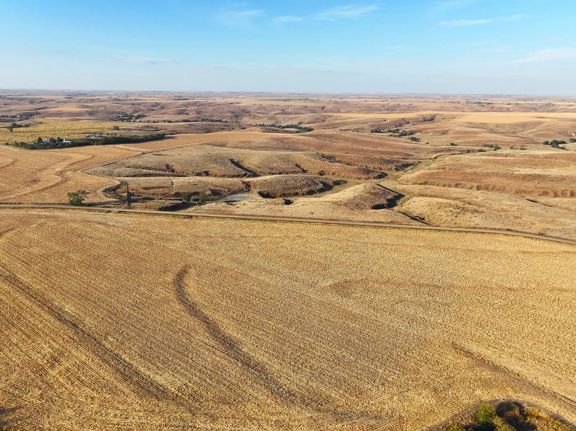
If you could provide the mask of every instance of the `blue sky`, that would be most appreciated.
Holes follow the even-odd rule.
[[[576,95],[576,0],[295,0],[291,1],[117,0],[0,0],[0,42],[2,49],[0,68],[0,88],[137,90],[338,92],[367,93],[462,93]]]

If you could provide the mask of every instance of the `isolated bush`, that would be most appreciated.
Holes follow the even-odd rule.
[[[68,199],[70,204],[76,206],[81,206],[83,203],[87,195],[87,192],[83,190],[77,190],[79,191],[69,192],[67,193]]]
[[[185,192],[178,194],[178,197],[183,201],[188,203],[191,202],[192,196],[193,196],[192,193],[188,192]]]
[[[476,412],[475,417],[478,422],[483,423],[492,423],[496,416],[496,409],[492,406],[488,404],[482,404]]]
[[[207,193],[203,192],[202,192],[198,195],[197,199],[198,205],[202,205],[206,203],[208,201],[208,197]]]

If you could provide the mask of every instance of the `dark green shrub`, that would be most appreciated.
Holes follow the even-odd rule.
[[[496,416],[496,409],[492,405],[486,404],[482,404],[475,413],[475,417],[478,422],[483,423],[492,423]]]
[[[83,205],[83,203],[87,195],[87,192],[83,190],[77,190],[79,191],[69,192],[67,194],[70,205],[79,206]]]

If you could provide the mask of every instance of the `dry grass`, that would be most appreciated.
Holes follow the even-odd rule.
[[[0,401],[4,406],[18,408],[21,429],[125,429],[340,429],[423,430],[484,399],[518,398],[540,405],[571,420],[576,420],[576,345],[573,335],[576,301],[576,253],[573,246],[495,235],[431,232],[282,223],[192,219],[72,212],[3,210],[0,219],[0,375]]]

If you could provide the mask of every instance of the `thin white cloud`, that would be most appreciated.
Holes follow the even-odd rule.
[[[278,24],[291,23],[297,22],[301,22],[305,19],[303,17],[299,16],[287,15],[289,16],[282,16],[276,17],[273,21]]]
[[[264,15],[264,11],[259,9],[244,9],[242,10],[228,10],[222,11],[216,15],[215,19],[220,24],[228,27],[237,28],[249,28],[253,26],[253,22],[255,19]]]
[[[164,58],[160,58],[141,56],[114,56],[109,58],[115,62],[129,63],[132,64],[163,64],[174,63],[174,61],[170,59]]]
[[[374,4],[369,4],[367,5],[349,5],[339,6],[327,9],[319,12],[313,16],[316,20],[333,21],[344,19],[357,19],[377,10],[378,6]]]
[[[453,20],[443,21],[439,23],[443,26],[457,27],[470,26],[476,26],[489,24],[495,22],[490,19],[459,19],[457,20]]]
[[[560,61],[567,60],[576,60],[576,48],[549,48],[551,49],[546,49],[535,51],[518,60],[513,63],[520,64],[539,63]]]
[[[441,21],[440,25],[448,27],[455,27],[478,26],[485,25],[508,22],[512,22],[521,21],[527,17],[524,15],[519,14],[517,15],[506,16],[490,18],[472,19],[461,19]]]
[[[447,0],[436,3],[435,8],[440,11],[451,11],[465,8],[479,2],[481,0]]]

